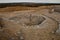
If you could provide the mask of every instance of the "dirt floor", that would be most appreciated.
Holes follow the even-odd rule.
[[[0,27],[0,40],[60,40],[60,12],[59,11],[55,11],[55,10],[58,10],[58,6],[60,8],[60,6],[59,5],[56,6],[56,5],[55,6],[24,7],[24,6],[21,7],[21,6],[16,6],[15,7],[13,6],[13,7],[5,7],[5,8],[0,8],[0,25],[1,27]],[[56,8],[56,9],[55,8]],[[55,9],[55,10],[54,10]]]

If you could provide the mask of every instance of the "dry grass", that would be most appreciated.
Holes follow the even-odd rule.
[[[35,10],[40,9],[38,10],[47,9],[51,7],[52,6],[44,6],[34,7],[30,7],[18,6],[14,6],[10,7],[0,8],[0,12],[7,12],[18,11],[30,10]]]

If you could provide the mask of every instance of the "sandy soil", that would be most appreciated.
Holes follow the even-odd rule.
[[[3,18],[4,20],[2,20],[0,22],[2,22],[1,24],[3,25],[2,29],[0,29],[0,40],[60,40],[60,36],[59,35],[60,35],[59,31],[58,32],[56,32],[57,31],[57,29],[60,30],[60,29],[58,29],[59,28],[60,18],[59,18],[60,16],[59,12],[54,12],[54,11],[52,13],[49,13],[49,10],[51,8],[51,6],[40,6],[40,7],[20,7],[18,6],[18,7],[6,7],[6,8],[0,8],[0,18]],[[25,17],[23,18],[24,15],[25,15],[29,17],[31,13],[32,15],[35,15],[35,16],[38,15],[38,16],[41,16],[44,17],[46,19],[42,22],[42,24],[39,25],[36,25],[36,26],[27,26],[27,25],[22,25],[20,24],[21,22],[20,20],[24,19],[22,22],[25,23],[28,22],[29,23],[29,18],[27,19]],[[16,19],[13,20],[14,19],[10,20],[10,18],[14,18],[14,17],[17,17],[18,18],[18,21],[16,21]],[[38,22],[37,20],[40,20],[38,19],[36,20],[36,18],[33,19],[32,17],[32,20],[33,20],[32,22],[34,21],[34,23],[36,23],[36,21]],[[22,15],[22,17],[19,16]],[[22,18],[20,19],[20,18]],[[25,19],[24,19],[25,18]],[[26,21],[25,21],[26,20]],[[22,38],[21,38],[22,37]]]

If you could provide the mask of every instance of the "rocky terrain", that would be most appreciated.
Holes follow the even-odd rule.
[[[15,6],[11,7],[0,8],[0,40],[60,40],[60,10],[59,12],[60,8],[59,10],[60,6],[58,5],[54,5],[50,6],[45,6],[31,7],[27,7],[21,6],[23,7],[19,6]]]

